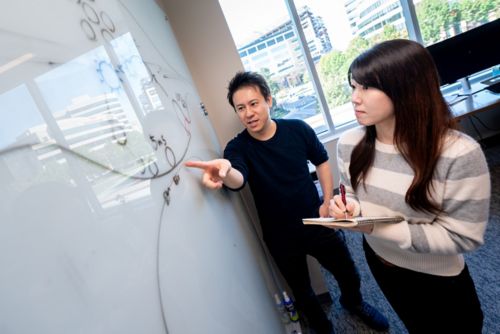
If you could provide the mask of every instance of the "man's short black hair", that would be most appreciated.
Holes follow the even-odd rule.
[[[231,80],[228,87],[227,99],[231,106],[235,108],[233,101],[233,96],[236,91],[241,88],[245,86],[256,86],[265,99],[266,101],[271,95],[270,89],[264,77],[258,73],[249,71],[243,72],[238,72]]]

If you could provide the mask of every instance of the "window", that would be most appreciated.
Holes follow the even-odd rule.
[[[397,38],[412,38],[426,46],[500,17],[500,0],[346,0],[340,1],[322,0],[219,0],[239,52],[266,54],[258,58],[258,62],[244,62],[245,69],[260,72],[268,80],[274,99],[271,115],[275,118],[300,118],[310,124],[321,137],[326,136],[349,127],[357,125],[350,101],[350,88],[347,82],[347,70],[352,60],[363,51],[380,41]],[[260,43],[274,45],[270,52],[254,49]],[[256,18],[249,22],[245,17]],[[254,45],[253,50],[244,47]],[[275,50],[280,50],[278,58]]]
[[[462,0],[450,1],[413,0],[424,44],[428,45],[456,35],[483,24],[494,20],[500,17],[500,1],[496,0]]]

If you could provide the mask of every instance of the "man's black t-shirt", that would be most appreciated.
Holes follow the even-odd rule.
[[[316,166],[328,160],[327,152],[310,126],[301,120],[286,120],[280,119],[275,121],[277,125],[276,133],[270,140],[260,141],[254,138],[245,130],[240,133],[228,143],[224,151],[224,158],[229,160],[234,168],[241,172],[245,181],[249,183],[258,212],[264,234],[279,234],[289,235],[299,233],[303,230],[302,218],[309,217],[317,217],[320,204],[319,195],[309,172],[307,160]]]

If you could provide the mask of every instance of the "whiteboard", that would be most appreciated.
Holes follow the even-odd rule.
[[[262,253],[251,231],[242,206],[233,193],[208,191],[201,186],[199,172],[185,169],[183,162],[189,159],[210,159],[220,156],[221,151],[165,15],[153,0],[106,1],[102,0],[54,1],[19,0],[0,7],[0,200],[0,333],[282,333],[262,264]]]

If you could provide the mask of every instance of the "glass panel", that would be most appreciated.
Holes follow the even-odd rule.
[[[64,150],[53,150],[56,158],[63,159],[67,153],[71,152],[92,162],[79,168],[81,175],[86,175],[78,183],[90,185],[102,209],[111,208],[132,200],[150,195],[148,188],[150,180],[138,182],[118,176],[102,166],[113,166],[114,170],[121,170],[133,175],[140,167],[130,164],[130,155],[134,155],[142,158],[152,155],[151,147],[136,138],[144,138],[138,117],[124,88],[121,73],[113,63],[104,46],[99,46],[35,78],[35,88],[40,94],[52,125],[51,129],[57,141],[64,144]],[[128,70],[130,66],[121,61],[120,71]],[[134,54],[129,55],[133,60]]]
[[[245,70],[260,72],[268,80],[274,99],[271,114],[273,118],[297,118],[302,119],[312,126],[318,134],[327,130],[326,122],[320,110],[319,100],[309,76],[299,42],[286,6],[284,0],[263,0],[249,1],[219,0],[244,66]]]
[[[494,20],[500,17],[500,1],[496,0],[458,0],[454,1],[440,0],[413,0],[423,40],[425,45],[429,45],[453,36]]]
[[[355,57],[375,43],[385,40],[396,38],[408,38],[401,5],[398,0],[349,0],[339,1],[317,0],[294,0],[295,4],[301,20],[308,46],[315,64],[316,68],[335,127],[344,125],[355,120],[350,101],[350,90],[347,80],[347,71],[350,64]]]

